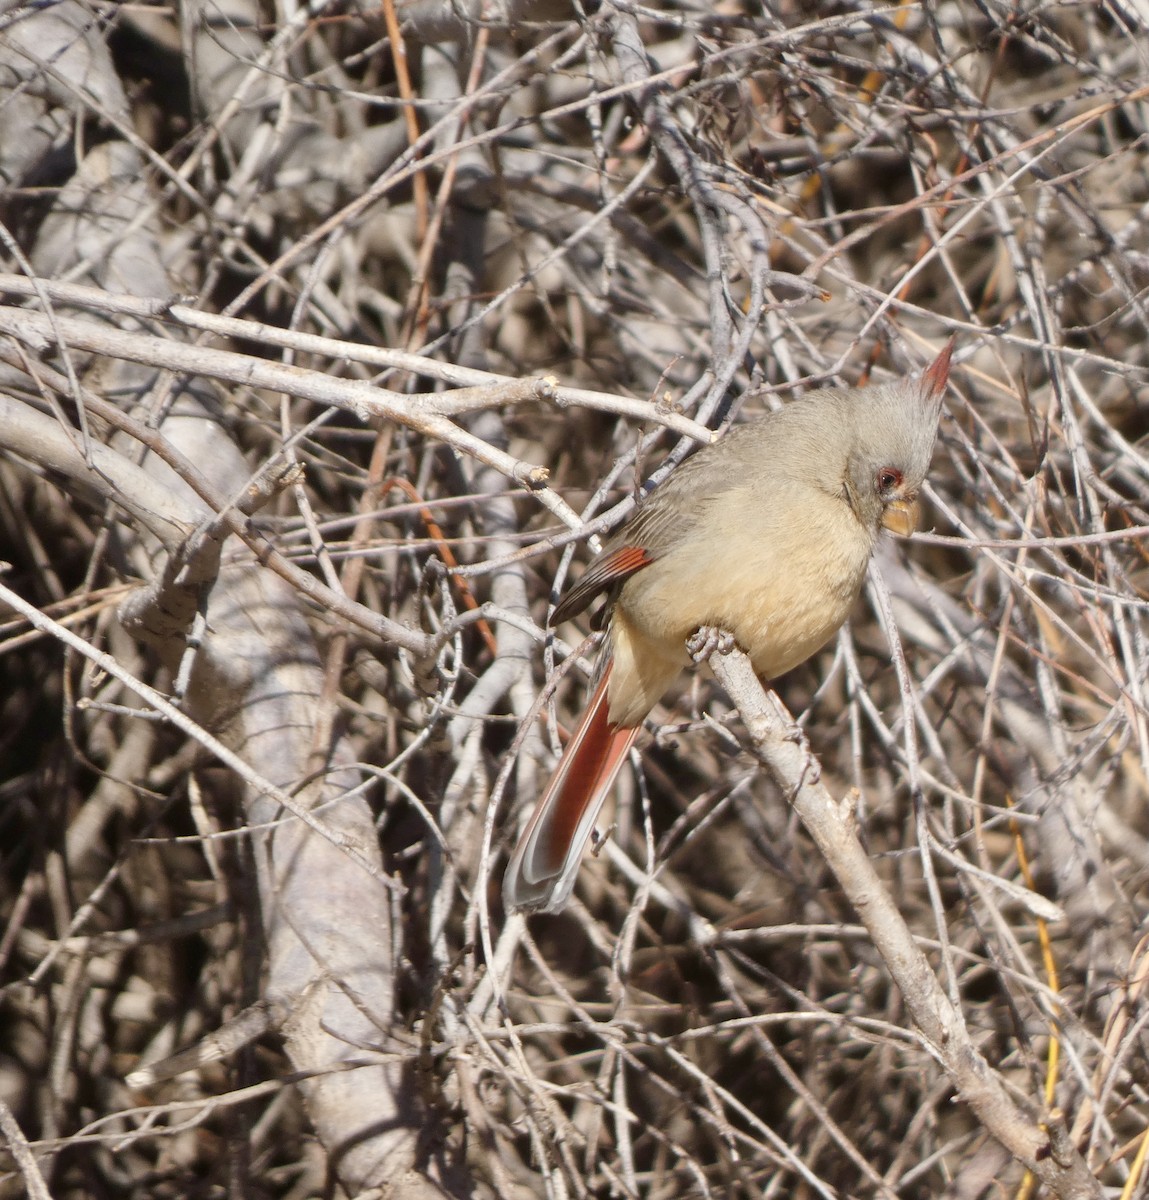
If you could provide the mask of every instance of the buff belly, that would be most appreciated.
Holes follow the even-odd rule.
[[[848,616],[864,578],[873,540],[843,501],[820,494],[803,502],[801,528],[782,528],[761,517],[754,528],[746,529],[746,511],[754,511],[734,495],[725,503],[727,521],[741,520],[737,557],[718,538],[705,542],[689,537],[628,580],[619,597],[611,627],[614,662],[610,691],[610,717],[616,724],[635,725],[643,719],[689,659],[684,643],[699,627],[708,625],[728,630],[750,656],[757,672],[768,679],[778,677],[807,659],[829,640]]]

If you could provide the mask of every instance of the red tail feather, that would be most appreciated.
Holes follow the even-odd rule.
[[[504,899],[509,909],[526,908],[547,911],[561,907],[570,896],[583,852],[606,796],[640,729],[614,726],[609,719],[607,691],[611,668],[608,664],[556,771],[552,777],[518,843],[504,879]]]

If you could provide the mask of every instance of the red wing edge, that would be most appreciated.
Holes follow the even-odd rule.
[[[579,582],[562,597],[555,609],[550,622],[555,626],[573,618],[585,609],[596,596],[650,564],[655,559],[644,547],[624,545],[593,560]]]

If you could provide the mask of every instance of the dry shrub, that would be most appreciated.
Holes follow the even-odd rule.
[[[14,608],[3,626],[3,1125],[12,1153],[4,1196],[315,1196],[330,1176],[348,1195],[905,1196],[1135,1193],[1145,1135],[1145,883],[1148,864],[1145,547],[1149,94],[1144,3],[838,6],[785,3],[284,4],[228,3],[131,4],[0,5],[4,404],[0,502],[6,589],[57,623],[36,634]],[[547,631],[546,612],[587,543],[627,515],[642,482],[687,454],[701,425],[715,428],[823,383],[893,378],[919,370],[952,334],[958,345],[921,536],[878,555],[911,690],[900,689],[876,580],[838,640],[777,685],[953,1010],[1037,1146],[1035,1179],[905,1007],[902,984],[780,790],[747,754],[740,716],[707,670],[683,676],[618,790],[611,842],[585,865],[568,912],[508,921],[497,887],[510,844],[579,708],[587,658],[574,630]],[[179,609],[168,625],[117,607],[144,580]],[[192,729],[149,719],[135,680],[175,695]],[[150,431],[182,451],[171,475],[157,468]]]

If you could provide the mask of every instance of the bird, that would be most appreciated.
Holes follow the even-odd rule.
[[[907,537],[917,525],[919,493],[931,461],[954,345],[952,338],[921,375],[867,386],[815,390],[697,450],[657,486],[558,603],[550,621],[554,627],[577,616],[601,595],[606,599],[593,624],[607,634],[585,710],[509,861],[502,890],[506,910],[557,911],[568,901],[599,811],[649,712],[692,658],[687,643],[700,632],[721,630],[748,654],[759,677],[773,681],[809,658],[839,630],[858,597],[877,538],[884,529]]]

